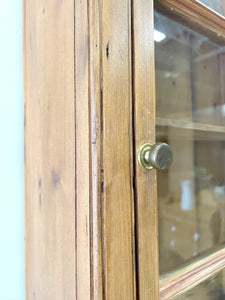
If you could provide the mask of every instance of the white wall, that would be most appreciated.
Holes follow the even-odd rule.
[[[0,148],[0,234],[1,241],[0,246],[0,299],[9,300],[15,299],[17,300],[25,298],[24,275],[24,224],[23,175],[23,101],[22,70],[22,0],[0,0],[0,137],[1,141]]]

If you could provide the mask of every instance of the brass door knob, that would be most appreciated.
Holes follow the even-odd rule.
[[[145,169],[149,170],[153,168],[161,170],[165,170],[169,168],[172,163],[173,158],[173,154],[171,149],[169,145],[168,144],[159,142],[155,144],[147,143],[143,145],[142,146],[139,151],[138,156],[138,160],[140,165]]]

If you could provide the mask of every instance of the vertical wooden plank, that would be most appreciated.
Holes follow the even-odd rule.
[[[90,183],[90,225],[91,271],[91,299],[95,300],[99,300],[103,299],[103,274],[102,251],[102,204],[103,194],[101,189],[102,175],[102,133],[103,129],[101,125],[102,124],[101,103],[101,67],[100,63],[101,53],[101,43],[100,20],[101,18],[100,5],[98,0],[89,1],[89,87],[90,109],[90,168],[90,174],[91,178]]]
[[[134,232],[133,205],[132,178],[132,136],[131,93],[131,42],[130,44],[131,31],[130,18],[131,4],[129,0],[116,0],[114,1],[106,0],[102,2],[102,20],[101,24],[102,34],[102,97],[103,129],[103,167],[104,181],[102,184],[102,191],[104,195],[103,219],[104,242],[103,246],[104,250],[104,299],[136,299],[135,287]]]
[[[28,299],[75,299],[75,171],[75,152],[74,107],[74,1],[38,0],[24,0],[24,45],[25,119],[25,179],[26,185],[25,189],[26,197],[25,201],[26,231],[26,293]]]
[[[89,155],[89,78],[89,59],[88,28],[88,1],[75,1],[75,95],[76,99],[75,104],[76,132],[76,163],[75,167],[76,171],[76,230],[77,268],[76,272],[77,288],[77,299],[90,299],[90,224],[89,220],[90,216],[90,187],[89,172],[90,168]]]
[[[136,212],[137,248],[138,278],[139,298],[143,300],[154,300],[159,299],[158,248],[158,233],[157,210],[156,170],[147,171],[143,170],[139,165],[137,161],[138,151],[142,144],[148,142],[155,143],[155,83],[154,60],[154,44],[153,21],[153,0],[133,0],[133,47],[134,75],[133,82],[134,86],[135,130],[135,145],[136,151],[135,155],[136,161]]]

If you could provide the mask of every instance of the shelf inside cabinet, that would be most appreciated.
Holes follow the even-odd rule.
[[[212,125],[208,124],[192,122],[179,120],[159,118],[156,118],[157,134],[158,139],[168,136],[171,138],[177,138],[181,136],[185,138],[194,140],[213,141],[225,141],[225,126]]]

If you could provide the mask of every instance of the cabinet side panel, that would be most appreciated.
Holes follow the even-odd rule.
[[[64,1],[24,0],[24,69],[25,121],[25,214],[26,230],[25,234],[26,260],[26,289],[27,299],[75,299],[75,173],[75,145],[74,112],[74,0]]]

